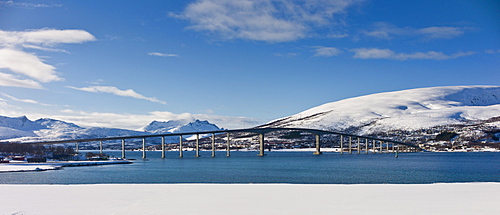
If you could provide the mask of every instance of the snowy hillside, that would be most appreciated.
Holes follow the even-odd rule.
[[[450,87],[438,87],[414,89],[368,95],[324,104],[291,116],[275,120],[262,127],[294,127],[311,128],[344,131],[354,128],[358,134],[368,134],[393,130],[404,130],[409,131],[419,129],[452,124],[459,124],[476,120],[486,120],[500,116],[500,86],[454,86]]]

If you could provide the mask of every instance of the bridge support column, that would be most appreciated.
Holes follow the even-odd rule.
[[[122,139],[122,157],[123,159],[126,158],[125,153],[125,139]]]
[[[162,149],[161,158],[165,158],[165,138],[166,137],[162,136],[161,141],[161,147]]]
[[[341,136],[340,134],[340,154],[343,154],[343,139],[344,139],[342,134]]]
[[[377,150],[376,143],[378,141],[375,140],[374,139],[372,144],[373,146],[373,153],[376,153],[376,148]]]
[[[316,151],[312,154],[317,155],[321,155],[322,153],[320,150],[320,135],[316,134],[315,133],[316,139]]]
[[[259,134],[259,152],[258,156],[265,156],[264,151],[264,134]]]
[[[230,155],[230,135],[231,134],[227,133],[227,141],[226,156],[229,157]]]
[[[179,138],[179,157],[183,157],[183,144],[182,146],[183,142],[182,135],[180,135]]]
[[[349,154],[352,154],[352,138],[353,137],[349,136],[349,145],[348,143],[349,149],[348,150]]]
[[[398,156],[399,152],[399,145],[396,146],[395,157],[398,158],[399,154]]]
[[[360,138],[358,136],[357,141],[357,154],[360,154],[361,152]]]
[[[386,142],[386,153],[387,153],[391,152],[389,150],[389,142]]]
[[[200,157],[199,152],[199,134],[196,134],[196,147],[195,145],[196,149],[195,157]]]
[[[79,144],[77,141],[75,144],[75,151],[78,155],[79,151]]]
[[[145,138],[142,138],[142,150],[143,150],[142,154],[142,158],[145,159],[146,157],[146,147]]]
[[[211,137],[212,143],[212,157],[215,157],[215,135],[216,134],[212,133],[212,139]]]
[[[368,139],[365,139],[365,153],[368,154],[369,152],[369,143]]]
[[[100,157],[101,156],[103,155],[103,146],[102,141],[99,141]]]

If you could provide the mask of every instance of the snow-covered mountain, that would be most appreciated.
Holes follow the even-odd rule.
[[[445,125],[474,123],[480,121],[488,122],[492,126],[500,129],[500,120],[491,120],[500,116],[500,86],[453,86],[449,87],[437,87],[413,89],[400,91],[381,93],[346,99],[321,105],[291,116],[269,122],[261,127],[291,127],[312,128],[350,132],[362,135],[398,130],[411,131]]]
[[[129,136],[153,134],[168,133],[194,132],[199,131],[210,131],[221,130],[219,127],[206,121],[197,120],[192,122],[173,121],[163,122],[153,121],[142,129],[145,131],[136,131],[124,129],[109,128],[91,127],[87,128],[79,126],[75,124],[53,119],[49,119],[45,118],[32,121],[24,116],[15,118],[0,116],[0,140],[7,141],[45,141],[71,139],[80,139],[125,136]],[[179,138],[167,138],[166,142],[177,142]]]
[[[172,121],[163,122],[157,121],[153,121],[142,129],[143,130],[150,133],[179,133],[192,132],[207,131],[211,131],[222,130],[217,125],[209,123],[208,121],[204,121],[196,120],[192,122],[185,124],[181,121],[171,120]]]
[[[176,120],[173,120],[164,122],[158,121],[153,121],[149,124],[141,129],[146,132],[158,134],[159,133],[182,133],[193,132],[210,131],[214,131],[223,130],[216,125],[209,122],[205,120],[206,121],[195,120],[194,122],[190,122],[186,124],[184,121]],[[192,137],[186,137],[187,140],[192,139]],[[203,135],[199,137],[204,137],[207,135]]]

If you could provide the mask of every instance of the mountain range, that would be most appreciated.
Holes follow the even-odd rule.
[[[329,130],[361,135],[374,136],[418,143],[425,143],[431,141],[444,132],[452,133],[456,141],[490,141],[497,142],[500,137],[500,86],[451,86],[447,87],[438,87],[422,88],[380,93],[351,98],[324,104],[304,111],[294,115],[274,120],[259,127],[309,128]],[[204,121],[197,120],[192,122],[176,121],[153,121],[138,131],[112,128],[81,127],[75,124],[53,119],[39,119],[34,122],[23,116],[15,118],[0,116],[0,139],[4,141],[43,141],[69,139],[91,138],[169,133],[222,130],[217,125]],[[176,138],[166,141],[179,142]],[[185,137],[189,140],[194,137]]]
[[[190,132],[224,130],[213,124],[207,121],[196,120],[192,122],[186,123],[183,121],[175,121],[175,120],[164,122],[154,121],[144,127],[140,131],[112,128],[90,127],[81,127],[75,124],[53,119],[44,118],[33,121],[24,116],[15,118],[10,117],[0,116],[0,139],[4,141],[10,141],[14,142],[21,141],[45,141],[69,139],[83,139],[108,137],[146,135],[151,134]],[[178,138],[166,138],[166,142],[178,142]]]

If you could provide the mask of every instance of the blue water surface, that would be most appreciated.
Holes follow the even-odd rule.
[[[269,152],[263,157],[258,157],[256,152],[231,152],[231,157],[226,157],[224,152],[217,152],[216,157],[211,157],[211,152],[200,151],[202,157],[194,158],[194,152],[185,152],[182,159],[177,151],[166,152],[166,159],[160,159],[161,152],[147,152],[147,161],[141,158],[143,152],[127,152],[127,158],[136,158],[133,164],[77,167],[66,167],[61,170],[34,172],[0,173],[0,183],[5,184],[90,184],[113,183],[279,183],[306,184],[380,184],[384,183],[399,184],[445,183],[468,182],[500,182],[500,153],[432,153],[428,152],[408,153],[400,153],[398,159],[392,154],[370,154],[352,155],[333,153],[325,153],[319,156],[314,155],[310,152]],[[109,151],[105,153],[118,157],[122,155],[120,151]]]

